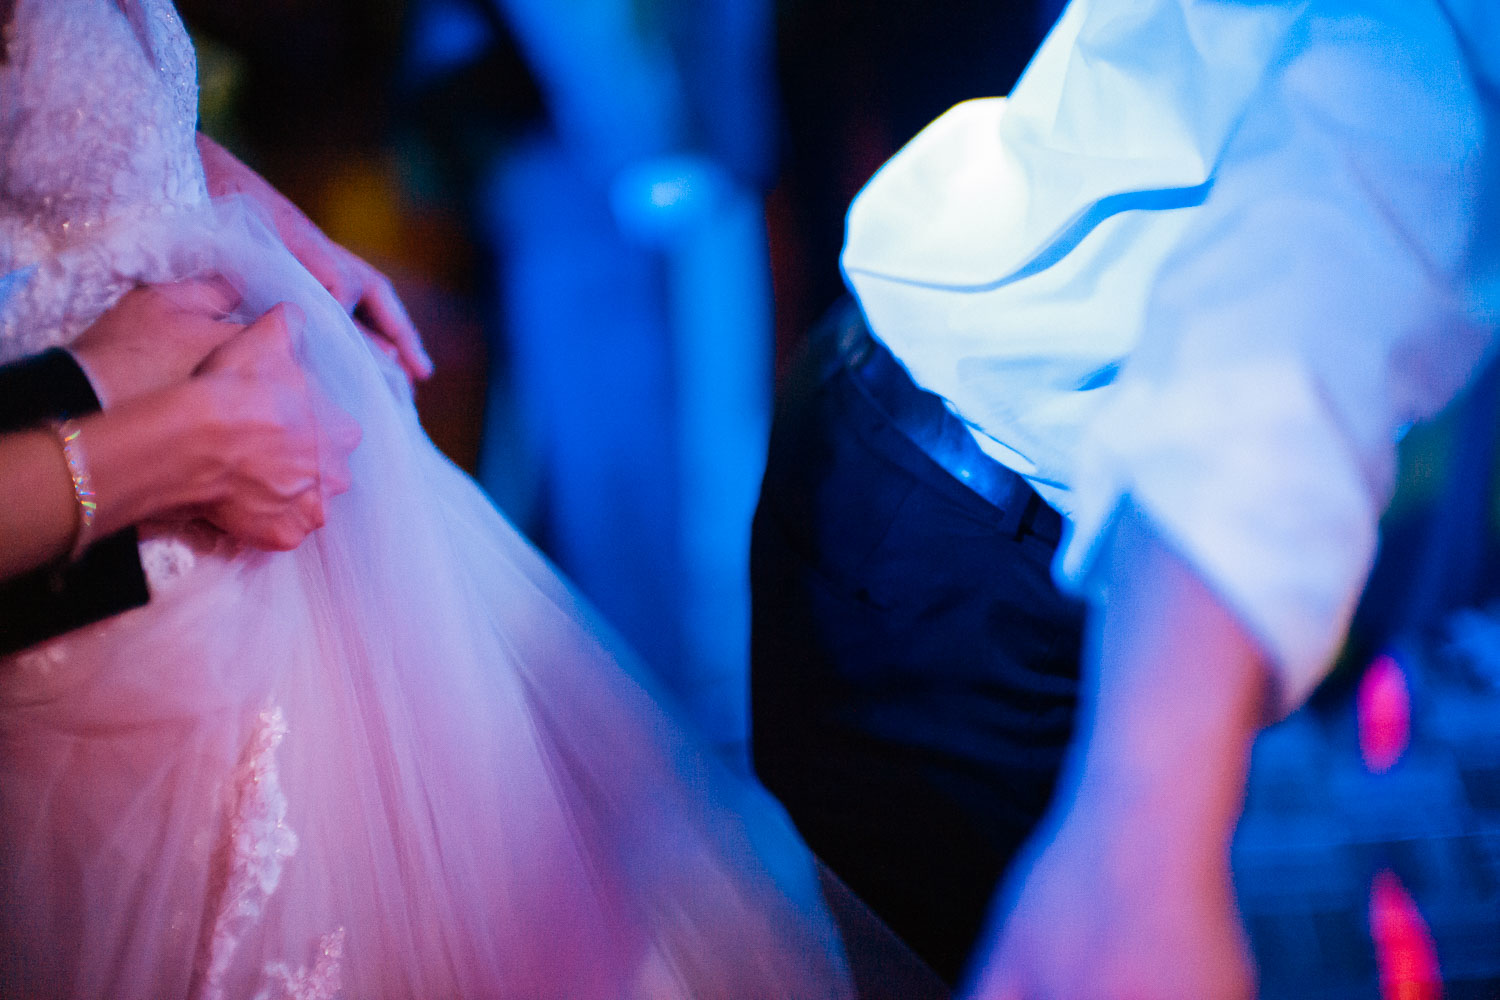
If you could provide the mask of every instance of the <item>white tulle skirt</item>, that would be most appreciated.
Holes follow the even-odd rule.
[[[353,489],[330,503],[328,524],[292,553],[239,552],[201,527],[159,526],[144,547],[154,585],[150,605],[0,662],[0,992],[7,996],[274,998],[836,998],[852,990],[841,943],[818,894],[816,866],[774,803],[753,785],[727,777],[695,750],[649,689],[648,676],[530,546],[426,440],[399,379],[305,271],[239,211],[219,209],[119,227],[90,248],[128,278],[158,280],[211,270],[227,274],[243,291],[247,316],[292,299],[309,317],[300,353],[328,396],[358,419],[365,437],[352,459]]]

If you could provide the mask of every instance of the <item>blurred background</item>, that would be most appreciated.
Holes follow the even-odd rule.
[[[847,204],[876,168],[920,128],[958,100],[1006,93],[1062,6],[1057,0],[260,0],[179,0],[199,50],[202,127],[284,191],[331,235],[391,275],[425,337],[438,372],[417,394],[424,424],[435,441],[550,556],[657,671],[711,740],[744,755],[748,536],[776,381],[810,324],[844,292],[837,264]],[[1500,997],[1500,622],[1495,554],[1500,514],[1493,477],[1497,397],[1493,372],[1438,423],[1409,437],[1382,556],[1343,663],[1310,705],[1261,739],[1234,863],[1268,996]]]

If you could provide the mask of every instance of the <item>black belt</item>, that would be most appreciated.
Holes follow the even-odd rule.
[[[950,411],[939,397],[918,387],[888,349],[873,337],[859,312],[851,303],[837,321],[837,359],[869,401],[888,418],[892,426],[957,482],[997,510],[1003,530],[1013,530],[1018,537],[1031,533],[1054,545],[1061,537],[1062,517],[1037,495],[1025,478],[990,457],[979,446],[966,425]]]

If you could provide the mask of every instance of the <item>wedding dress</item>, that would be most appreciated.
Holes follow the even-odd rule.
[[[242,207],[210,201],[195,146],[196,90],[193,50],[169,0],[19,0],[6,31],[8,60],[0,70],[0,268],[25,283],[0,306],[0,361],[70,340],[132,285],[220,272],[244,293],[246,317],[292,299],[309,318],[298,352],[328,395],[357,418],[365,435],[351,462],[353,489],[330,502],[328,523],[292,553],[244,552],[200,525],[149,526],[141,546],[153,594],[148,606],[0,661],[0,995],[119,998],[493,998],[840,997],[850,994],[848,964],[817,890],[816,866],[765,793],[725,777],[693,749],[647,690],[647,676],[533,550],[426,441],[400,378],[303,268]]]

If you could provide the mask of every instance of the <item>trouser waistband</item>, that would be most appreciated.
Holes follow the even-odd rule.
[[[1037,536],[1053,545],[1061,538],[1062,517],[1037,495],[1025,478],[984,453],[965,424],[949,410],[940,397],[918,387],[898,360],[872,335],[857,306],[851,300],[838,306],[829,316],[829,325],[818,335],[833,338],[833,344],[822,345],[825,378],[840,370],[847,372],[858,389],[890,422],[892,426],[951,478],[998,511],[1003,529]]]

